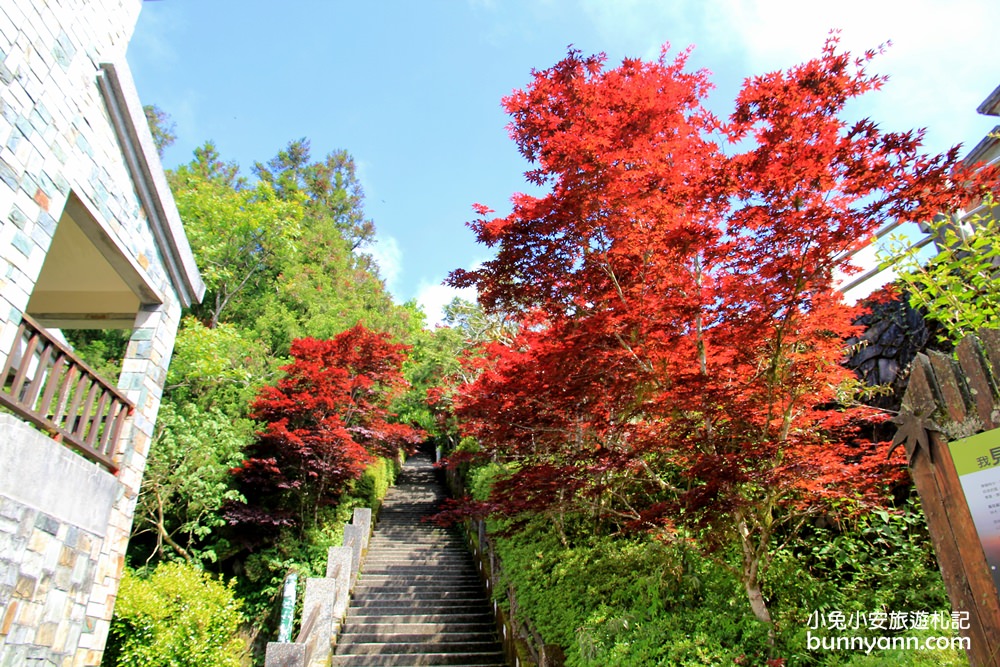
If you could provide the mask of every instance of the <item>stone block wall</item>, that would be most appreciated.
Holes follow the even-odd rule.
[[[0,284],[0,351],[9,349],[71,189],[107,217],[108,226],[129,225],[137,228],[138,208],[129,182],[96,82],[101,63],[123,59],[141,4],[138,0],[62,1],[6,0],[0,6],[0,131]],[[115,217],[131,209],[120,221]]]
[[[8,498],[0,498],[0,596],[9,600],[0,621],[0,635],[5,637],[5,659],[14,664],[31,660],[49,660],[61,665],[71,660],[84,631],[93,632],[97,619],[87,614],[102,543],[101,537]]]
[[[90,463],[12,417],[0,415],[0,589],[0,666],[22,665],[34,660],[67,667],[100,664],[122,572],[136,502],[182,307],[204,291],[191,257],[124,60],[142,0],[1,0],[0,5],[0,365],[5,361],[65,210],[83,211],[100,239],[100,252],[112,255],[138,277],[140,302],[118,386],[136,406],[116,455],[114,474]],[[68,474],[78,480],[69,486],[62,471],[8,466],[8,456],[29,456],[49,445],[48,456],[74,456],[84,468]],[[97,508],[96,515],[77,516],[65,502]],[[36,486],[53,493],[30,494],[24,489]]]

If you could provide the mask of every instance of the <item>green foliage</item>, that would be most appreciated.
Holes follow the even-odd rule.
[[[91,329],[73,330],[63,329],[62,333],[73,349],[77,356],[81,359],[103,378],[114,384],[119,376],[130,338],[131,332],[127,330],[117,329],[109,329],[103,330]]]
[[[474,500],[483,501],[488,499],[494,481],[508,474],[511,468],[511,464],[502,464],[494,462],[474,467],[468,472],[467,481],[469,493]],[[474,438],[463,438],[459,445],[460,450],[469,451],[478,446]]]
[[[514,318],[500,312],[486,313],[481,306],[475,303],[457,297],[444,307],[445,322],[451,327],[458,330],[466,342],[472,345],[491,342],[511,342],[518,331],[518,326]]]
[[[492,540],[502,563],[501,604],[508,586],[515,592],[517,618],[529,620],[546,642],[564,647],[570,667],[630,667],[733,664],[765,667],[770,659],[783,658],[783,664],[837,666],[967,664],[963,652],[951,650],[912,651],[876,650],[870,656],[850,651],[809,650],[805,639],[811,613],[925,610],[930,613],[950,610],[919,503],[911,499],[900,511],[881,510],[857,516],[851,523],[809,527],[774,552],[764,593],[774,614],[776,635],[772,646],[766,628],[746,609],[745,594],[733,566],[741,558],[729,548],[707,554],[693,536],[667,532],[632,536],[594,534],[590,522],[580,517],[566,517],[561,535],[550,521],[535,519],[520,531],[507,534],[494,524]],[[505,467],[493,463],[470,469],[467,480],[472,497],[485,498],[492,483],[508,473]],[[908,630],[902,636],[927,636],[928,631]],[[949,633],[935,629],[935,636]]]
[[[246,556],[241,565],[242,574],[237,590],[246,603],[249,612],[255,619],[255,626],[269,631],[278,620],[274,615],[280,597],[285,576],[293,569],[299,573],[299,583],[304,586],[305,578],[325,576],[329,547],[342,545],[344,524],[351,521],[354,508],[363,507],[378,508],[399,471],[400,461],[378,457],[349,488],[336,506],[323,508],[316,524],[303,532],[291,528],[285,529],[270,547],[256,551]]]
[[[364,218],[362,194],[350,156],[342,151],[331,154],[323,163],[309,163],[308,141],[294,142],[266,165],[255,166],[260,180],[251,186],[240,176],[238,166],[222,162],[211,142],[195,152],[195,159],[169,175],[177,206],[208,289],[203,303],[191,310],[210,330],[225,321],[240,329],[244,340],[258,342],[272,356],[285,357],[292,340],[305,337],[331,338],[359,323],[405,341],[423,325],[422,315],[415,308],[394,305],[370,257],[361,253],[361,247],[373,237],[374,227]]]
[[[322,509],[318,523],[304,531],[289,529],[284,529],[271,545],[243,555],[240,567],[241,575],[235,589],[246,605],[248,613],[254,620],[255,627],[270,634],[277,626],[276,612],[280,603],[284,580],[289,571],[298,571],[300,583],[303,587],[307,578],[325,576],[329,547],[342,545],[343,525],[350,521],[353,507],[350,498],[344,498],[340,505]]]
[[[169,175],[174,197],[207,289],[203,303],[193,309],[211,326],[216,325],[227,311],[235,306],[234,300],[246,293],[263,290],[295,252],[301,232],[303,213],[301,201],[288,201],[278,198],[270,185],[261,182],[252,188],[234,182],[235,173],[220,163],[214,146],[209,143],[198,152],[194,161]]]
[[[433,330],[422,329],[415,332],[411,338],[412,349],[403,369],[404,375],[412,388],[394,404],[394,409],[402,421],[416,424],[434,437],[440,437],[451,434],[456,430],[455,425],[449,422],[447,411],[430,406],[427,401],[428,392],[441,387],[452,377],[461,372],[459,359],[464,347],[460,332],[452,328],[437,328]]]
[[[110,640],[103,664],[110,667],[238,667],[244,663],[247,648],[245,639],[240,635],[240,627],[244,620],[240,603],[234,596],[232,587],[223,584],[195,567],[179,563],[161,563],[147,579],[130,570],[126,570],[120,588],[110,632]]]
[[[241,498],[232,487],[229,470],[240,463],[243,449],[252,436],[252,424],[249,420],[234,419],[215,408],[202,408],[193,403],[175,404],[166,400],[161,407],[137,507],[135,534],[141,540],[133,547],[133,554],[144,547],[162,558],[183,558],[190,561],[213,562],[230,549],[214,531],[225,523],[220,510],[225,502]]]
[[[886,665],[913,667],[968,667],[970,663],[966,654],[963,650],[951,648],[947,649],[921,649],[917,650],[900,648],[877,651],[867,655],[859,653],[842,657],[832,657],[828,663],[829,667],[882,667]],[[906,632],[905,637],[914,637],[921,641],[942,636],[939,631],[933,630]]]
[[[340,504],[351,508],[355,507],[370,508],[376,514],[389,488],[394,484],[401,465],[399,460],[380,457],[367,467],[361,477],[355,481],[352,490],[348,493],[346,501]]]
[[[398,462],[378,460],[350,487],[337,506],[322,508],[320,520],[304,534],[288,530],[273,547],[250,553],[221,515],[226,502],[242,500],[229,471],[243,462],[245,449],[260,426],[248,419],[250,403],[264,385],[275,382],[296,337],[332,338],[359,323],[403,342],[420,339],[428,352],[426,368],[410,367],[413,389],[397,404],[406,422],[427,422],[423,394],[437,366],[447,363],[445,348],[438,354],[435,337],[422,331],[425,319],[416,304],[395,305],[365,247],[374,237],[374,227],[364,214],[362,193],[351,155],[337,150],[318,163],[309,159],[307,141],[293,142],[265,166],[258,165],[255,183],[243,178],[238,165],[224,161],[210,142],[195,151],[193,160],[167,176],[207,290],[204,302],[186,311],[178,333],[140,497],[128,557],[131,564],[183,561],[237,574],[236,589],[256,631],[266,630],[285,575],[293,567],[307,576],[324,574],[328,547],[341,543],[341,527],[356,506],[377,507],[396,474]],[[71,341],[90,363],[109,378],[117,376],[128,340],[127,332],[73,332]],[[146,110],[154,129],[171,131],[162,112]]]
[[[902,247],[898,242],[894,254],[901,255],[898,281],[909,291],[911,306],[923,309],[929,317],[941,323],[946,331],[942,338],[955,342],[981,328],[997,326],[1000,321],[1000,291],[996,286],[997,269],[1000,265],[1000,223],[996,217],[1000,212],[1000,206],[990,197],[981,206],[977,213],[962,221],[944,217],[928,223],[931,235],[938,239],[940,253],[922,264],[915,249]]]
[[[329,153],[322,162],[310,162],[310,142],[304,138],[290,143],[265,165],[260,163],[255,164],[254,171],[261,181],[270,184],[283,199],[303,198],[307,201],[308,217],[321,225],[334,225],[336,235],[347,241],[352,251],[357,250],[374,239],[375,228],[373,223],[365,218],[363,210],[364,193],[357,175],[354,161],[347,151],[337,150]],[[358,258],[364,263],[365,255]]]
[[[244,415],[250,402],[267,379],[278,373],[276,368],[283,360],[267,356],[265,347],[254,336],[253,332],[227,322],[220,322],[213,328],[207,327],[194,317],[184,317],[178,332],[167,380],[168,392],[178,401],[191,401],[204,408],[215,407],[229,415]]]
[[[565,547],[547,524],[538,521],[512,537],[496,539],[506,582],[514,586],[519,614],[530,619],[547,643],[555,643],[565,648],[570,667],[675,665],[761,664],[768,653],[767,630],[746,608],[744,594],[736,577],[698,555],[686,541],[662,542],[646,538],[579,536]]]
[[[144,105],[143,110],[158,154],[162,159],[164,150],[173,144],[176,139],[176,126],[170,119],[169,115],[154,105]]]
[[[772,565],[777,581],[790,584],[787,588],[773,587],[773,593],[787,600],[795,600],[798,611],[807,615],[795,620],[803,622],[812,610],[868,611],[875,609],[902,610],[940,610],[948,607],[948,601],[939,572],[923,514],[918,501],[913,498],[900,511],[880,510],[860,515],[849,524],[836,529],[829,527],[814,527],[777,554]],[[804,569],[810,576],[804,579],[799,576]]]

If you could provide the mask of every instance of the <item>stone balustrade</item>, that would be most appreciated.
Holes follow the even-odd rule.
[[[268,642],[264,667],[319,667],[329,663],[332,650],[346,614],[351,592],[356,581],[367,549],[373,525],[371,508],[355,508],[352,522],[344,526],[343,546],[329,548],[326,576],[306,579],[303,605],[301,630],[293,643]]]

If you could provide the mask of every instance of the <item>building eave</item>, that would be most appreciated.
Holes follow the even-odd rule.
[[[976,110],[982,115],[1000,116],[1000,86],[998,86]]]
[[[145,211],[165,264],[168,275],[176,290],[182,306],[187,307],[200,302],[206,290],[169,187],[128,66],[105,62],[98,77],[100,88],[140,201]]]
[[[998,145],[1000,145],[1000,125],[998,125],[975,146],[963,160],[968,165],[974,165],[978,163],[990,163],[994,161],[998,152]]]

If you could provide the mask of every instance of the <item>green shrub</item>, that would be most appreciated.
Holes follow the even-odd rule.
[[[766,666],[771,659],[781,659],[786,666],[861,667],[885,664],[919,666],[934,664],[956,666],[968,664],[962,651],[875,650],[870,656],[856,651],[808,650],[806,636],[811,612],[946,611],[950,609],[918,502],[913,501],[897,512],[877,511],[836,529],[813,527],[775,551],[764,592],[775,621],[775,639],[772,647],[767,630],[751,613],[738,578],[725,564],[740,561],[735,553],[704,554],[694,539],[659,540],[648,534],[601,536],[587,530],[583,521],[567,520],[568,545],[551,523],[537,518],[516,534],[492,536],[503,567],[503,583],[496,588],[505,604],[508,585],[515,591],[517,617],[529,620],[545,641],[563,647],[570,667],[627,667],[717,665]],[[502,470],[495,465],[471,471],[470,487],[482,489]],[[918,635],[915,630],[900,636]]]
[[[400,467],[398,460],[379,457],[370,465],[366,468],[362,475],[354,484],[353,488],[349,494],[350,498],[354,500],[351,507],[369,507],[376,514],[388,490],[394,483]]]
[[[503,564],[504,583],[514,586],[519,617],[529,619],[546,642],[563,646],[569,667],[645,667],[651,665],[678,665],[763,664],[768,654],[767,631],[751,614],[736,578],[713,562],[700,556],[682,539],[667,545],[646,535],[631,537],[586,535],[578,528],[570,545],[565,547],[557,533],[545,521],[535,521],[524,530],[507,537],[493,537]]]
[[[338,504],[320,509],[316,524],[303,532],[296,527],[283,530],[271,546],[249,553],[242,564],[242,575],[239,579],[238,593],[243,599],[247,612],[265,637],[274,637],[276,633],[279,609],[284,579],[292,569],[298,573],[299,589],[297,599],[300,606],[304,595],[305,582],[308,578],[325,576],[329,548],[343,544],[343,527],[352,520],[354,508],[371,507],[375,515],[390,486],[394,483],[400,467],[399,460],[379,457],[366,469],[360,478],[351,484],[341,497]],[[297,613],[295,618],[301,620],[301,614]]]
[[[247,642],[239,633],[244,619],[239,601],[234,597],[232,589],[193,566],[175,562],[160,563],[147,579],[127,569],[122,580],[103,664],[115,667],[239,667],[247,656]]]

